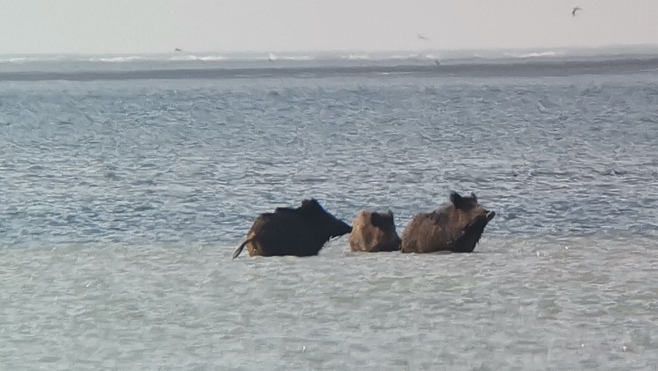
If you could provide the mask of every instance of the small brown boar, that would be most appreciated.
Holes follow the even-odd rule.
[[[393,213],[389,210],[387,213],[379,212],[361,211],[352,222],[352,232],[349,239],[350,250],[353,252],[382,252],[399,251],[401,242],[396,230]]]
[[[428,253],[440,251],[448,251],[462,253],[472,253],[486,226],[495,217],[495,212],[487,210],[479,204],[474,192],[469,196],[463,197],[456,192],[451,192],[450,197],[451,203],[443,206],[430,213],[418,213],[403,231],[401,251],[405,253]]]
[[[344,235],[352,231],[352,227],[329,213],[314,199],[303,201],[300,207],[296,208],[279,207],[272,213],[263,213],[258,216],[247,233],[247,238],[234,252],[233,259],[237,258],[246,245],[250,256],[284,256],[288,255],[299,256],[310,256],[317,255],[324,245],[330,238]]]

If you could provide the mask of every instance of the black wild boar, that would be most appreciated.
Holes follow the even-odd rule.
[[[264,213],[259,215],[248,232],[246,240],[236,249],[233,255],[233,259],[239,256],[246,245],[250,256],[282,256],[291,255],[300,257],[317,255],[327,241],[331,238],[340,236],[352,232],[352,227],[329,213],[314,199],[303,201],[300,207],[296,208],[279,207],[272,213]]]
[[[352,222],[352,226],[353,230],[349,239],[350,250],[353,252],[382,252],[399,251],[401,241],[396,231],[393,214],[389,209],[388,213],[380,212],[361,211]]]
[[[474,193],[469,196],[463,197],[456,192],[451,192],[450,197],[451,203],[443,206],[430,213],[418,213],[403,231],[401,252],[406,253],[428,253],[440,251],[448,251],[462,253],[472,253],[486,226],[495,217],[495,212],[487,210],[479,204]]]

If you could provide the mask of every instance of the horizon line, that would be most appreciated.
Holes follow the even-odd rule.
[[[270,50],[266,49],[222,50],[207,50],[193,49],[187,50],[179,46],[175,46],[168,51],[160,51],[140,52],[136,51],[128,52],[50,52],[8,53],[0,52],[0,56],[17,56],[60,55],[83,55],[87,56],[102,55],[154,55],[183,53],[244,54],[265,54],[269,53],[274,54],[292,53],[296,54],[303,53],[385,53],[398,52],[419,53],[442,52],[488,51],[531,51],[582,50],[640,48],[653,48],[658,49],[658,43],[638,43],[636,44],[609,44],[594,46],[580,46],[576,45],[566,46],[538,47],[520,47],[508,48],[500,47],[478,48],[471,47],[467,48],[453,48],[393,49],[301,49],[274,49]],[[173,50],[180,47],[180,51]]]

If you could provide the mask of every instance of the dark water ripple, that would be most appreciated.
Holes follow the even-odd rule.
[[[485,205],[499,212],[489,231],[492,235],[555,236],[602,234],[655,235],[658,222],[657,114],[658,88],[655,77],[611,76],[562,79],[458,80],[394,78],[267,80],[231,80],[220,83],[195,81],[158,82],[72,83],[68,82],[4,84],[0,94],[0,174],[2,181],[0,235],[2,243],[110,241],[234,241],[242,237],[254,215],[280,205],[294,205],[305,197],[316,196],[329,210],[349,220],[362,208],[392,208],[401,229],[415,212],[432,208],[445,201],[449,190],[475,191]]]

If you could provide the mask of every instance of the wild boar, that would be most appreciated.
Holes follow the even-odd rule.
[[[302,200],[301,206],[297,208],[279,207],[272,213],[261,213],[254,222],[247,234],[246,240],[236,249],[233,255],[233,259],[239,256],[246,245],[250,256],[282,256],[291,255],[300,257],[317,255],[329,239],[347,234],[352,231],[352,227],[326,211],[314,198]]]
[[[403,231],[401,253],[428,253],[440,251],[448,251],[462,253],[469,253],[473,252],[486,226],[495,217],[495,212],[486,209],[478,203],[477,197],[473,192],[470,196],[462,197],[458,192],[450,192],[450,204],[441,207],[430,213],[418,213]]]
[[[379,212],[363,211],[359,212],[352,222],[352,226],[353,230],[349,239],[350,250],[353,252],[382,252],[399,251],[401,242],[396,230],[393,213],[389,210],[387,213]]]

